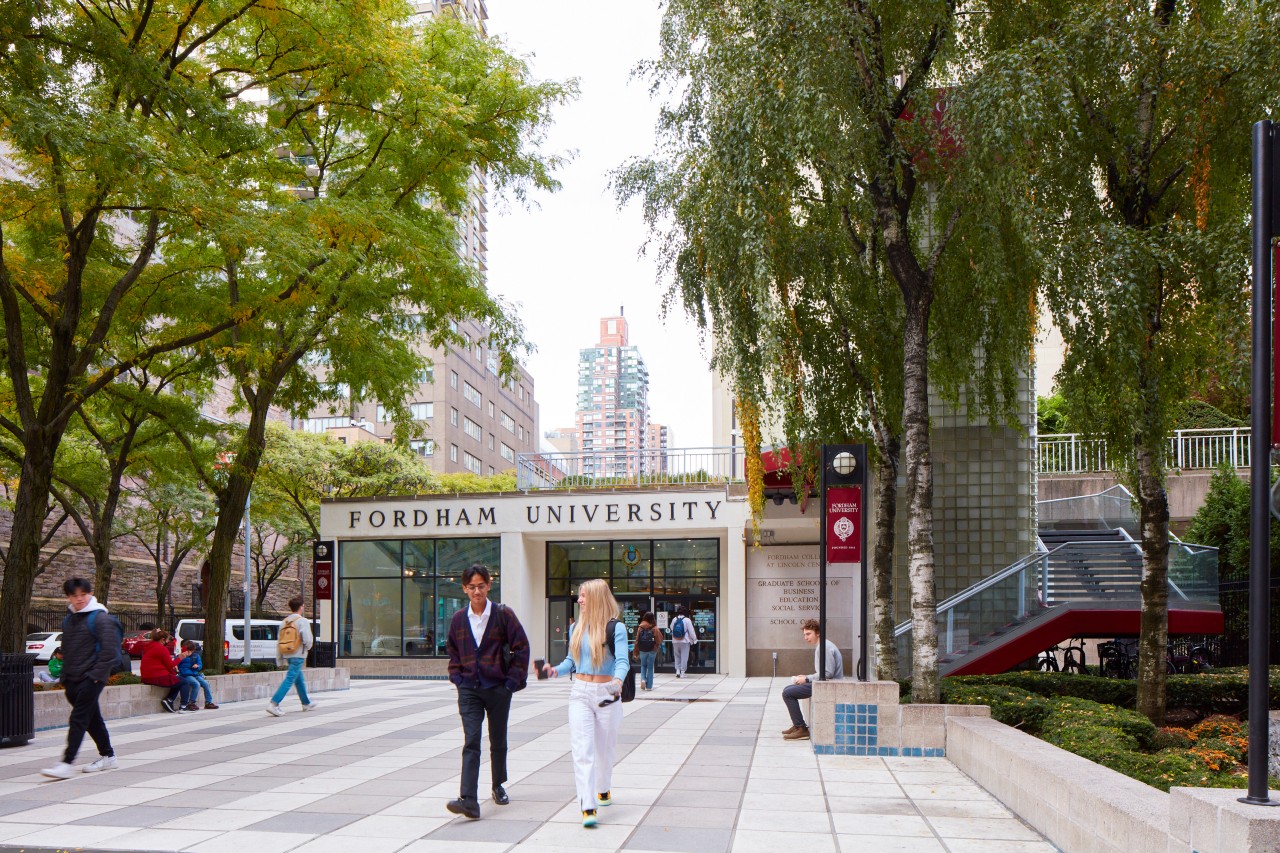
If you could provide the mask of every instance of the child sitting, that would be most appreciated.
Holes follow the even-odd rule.
[[[198,646],[193,641],[187,640],[182,643],[183,656],[178,665],[178,675],[183,678],[187,688],[185,693],[189,697],[185,709],[189,711],[199,710],[194,700],[202,687],[205,699],[204,709],[210,710],[219,708],[213,701],[209,683],[202,672],[202,657]]]
[[[47,666],[48,672],[36,672],[36,683],[59,683],[63,665],[63,654],[60,647],[53,652],[51,659],[50,659]]]

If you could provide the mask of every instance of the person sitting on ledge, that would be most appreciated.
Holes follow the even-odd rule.
[[[790,714],[793,725],[782,732],[784,739],[791,740],[810,739],[809,729],[800,708],[800,700],[811,698],[813,689],[812,682],[819,679],[819,670],[821,666],[819,643],[819,622],[813,618],[804,622],[802,626],[805,642],[814,647],[814,660],[815,672],[809,675],[795,675],[792,679],[793,683],[785,688],[781,694]],[[839,680],[844,678],[842,654],[832,641],[828,640],[824,643],[825,651],[825,671],[827,680]]]

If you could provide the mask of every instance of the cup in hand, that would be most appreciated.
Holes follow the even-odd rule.
[[[534,666],[537,679],[545,679],[548,677],[545,671],[546,662],[545,659],[534,659]]]

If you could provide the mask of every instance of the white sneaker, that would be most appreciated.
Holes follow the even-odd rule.
[[[179,715],[191,713],[185,706],[179,706],[176,712]]]
[[[316,710],[318,707],[318,703],[314,701],[310,702],[310,703],[302,705],[303,712]]]
[[[277,717],[281,717],[285,715],[285,711],[280,708],[276,703],[269,703],[266,709],[267,713]]]
[[[74,765],[63,762],[60,762],[52,767],[41,771],[42,775],[58,779],[70,779],[78,770]]]
[[[118,763],[116,757],[114,756],[103,756],[91,763],[82,767],[81,770],[86,773],[91,773],[106,770],[111,770],[118,769]]]

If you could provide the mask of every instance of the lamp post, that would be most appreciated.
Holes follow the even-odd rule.
[[[827,563],[859,564],[860,590],[857,611],[849,614],[855,621],[857,633],[856,644],[859,660],[855,677],[862,679],[866,674],[867,642],[866,624],[867,578],[864,563],[866,528],[862,516],[864,502],[866,471],[866,445],[843,444],[821,446],[821,517],[819,556],[819,648],[823,650],[819,657],[819,680],[826,680],[825,656],[827,601]]]

